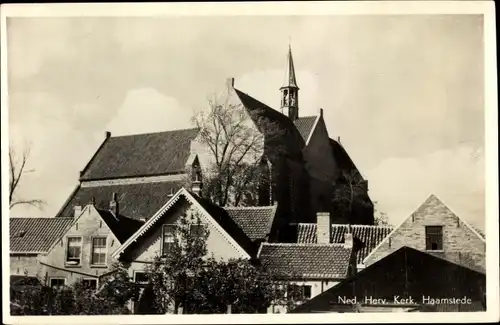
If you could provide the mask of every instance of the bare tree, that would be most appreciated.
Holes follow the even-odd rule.
[[[34,169],[27,169],[27,163],[30,155],[30,151],[31,147],[28,145],[26,145],[22,153],[21,157],[18,157],[14,149],[11,146],[9,149],[10,181],[9,195],[10,209],[17,205],[30,205],[35,207],[40,208],[45,204],[45,201],[38,199],[22,199],[17,197],[17,191],[19,187],[21,181],[27,173],[28,174],[34,172]]]
[[[268,123],[266,133],[258,128],[245,108],[241,103],[231,101],[230,89],[222,95],[214,95],[208,102],[208,110],[200,112],[193,117],[193,122],[200,130],[200,141],[208,150],[210,157],[210,162],[205,168],[204,192],[213,202],[221,206],[253,205],[256,200],[261,165],[265,162],[264,149],[265,137],[270,134],[269,129],[275,127]]]

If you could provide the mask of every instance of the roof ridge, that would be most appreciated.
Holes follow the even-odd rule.
[[[235,207],[220,207],[224,209],[224,210],[228,209],[230,210],[232,209],[236,210],[237,209],[246,209],[250,210],[255,209],[268,209],[276,207],[274,205],[270,205],[268,206],[249,206],[243,207],[245,206]]]
[[[372,229],[385,228],[390,229],[394,228],[393,226],[389,225],[351,225],[351,227],[356,228],[368,228]],[[317,224],[315,223],[297,223],[297,225],[302,226],[317,226]],[[349,227],[349,225],[347,224],[332,224],[332,227]]]
[[[14,217],[10,217],[10,219],[65,219],[69,218],[73,219],[70,217],[57,217],[51,216],[53,217],[46,216],[48,217],[43,216],[39,217],[22,217],[12,216]]]
[[[111,136],[110,138],[117,139],[115,138],[133,137],[131,136],[147,135],[160,134],[177,132],[186,131],[193,131],[201,129],[197,127],[193,127],[191,128],[187,128],[179,129],[169,130],[154,132],[137,133],[131,134],[127,134],[115,136]]]
[[[302,118],[316,118],[320,115],[318,114],[316,115],[311,115],[303,116],[299,116],[297,120],[294,121],[294,122]]]
[[[261,244],[264,246],[281,246],[285,247],[302,246],[307,246],[316,247],[320,246],[325,247],[344,247],[344,243],[278,243],[273,243],[265,242]]]

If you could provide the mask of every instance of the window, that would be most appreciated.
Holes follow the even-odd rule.
[[[66,280],[65,278],[51,278],[50,281],[50,287],[54,289],[59,290],[63,288],[65,286]]]
[[[426,226],[425,230],[426,232],[426,250],[433,251],[439,250],[443,250],[443,237],[442,226]]]
[[[68,244],[67,251],[66,264],[71,265],[79,265],[81,264],[82,242],[82,238],[80,237],[68,237]]]
[[[295,301],[300,301],[311,298],[311,286],[309,285],[289,285],[287,289],[287,295],[290,297]]]
[[[86,288],[90,290],[96,290],[97,288],[97,279],[83,279],[82,281],[82,285]]]
[[[134,274],[134,282],[138,284],[147,284],[148,282],[148,280],[147,276],[145,272],[136,271]]]
[[[172,246],[174,242],[174,237],[176,226],[177,225],[167,224],[163,226],[163,236],[162,251],[162,255],[165,256],[168,251]]]
[[[190,234],[193,236],[201,237],[204,233],[205,226],[201,224],[191,224],[190,227]]]
[[[95,237],[93,238],[92,239],[92,247],[91,264],[94,265],[105,265],[106,263],[107,242],[106,237]]]

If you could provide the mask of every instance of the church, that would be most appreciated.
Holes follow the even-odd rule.
[[[277,227],[271,237],[281,240],[295,240],[278,235],[279,231],[302,222],[315,222],[317,212],[331,212],[333,224],[361,224],[370,225],[374,224],[373,205],[369,197],[367,184],[344,148],[339,142],[329,137],[321,108],[317,116],[300,116],[299,90],[291,49],[289,48],[287,58],[286,81],[276,93],[281,96],[281,106],[277,111],[235,87],[234,78],[228,81],[231,94],[243,106],[264,136],[265,142],[262,160],[262,172],[272,184],[263,184],[264,190],[259,191],[259,206],[277,205]],[[108,209],[110,200],[115,197],[121,213],[126,217],[139,220],[146,220],[165,203],[165,199],[193,181],[201,182],[204,176],[192,171],[200,169],[200,157],[199,128],[113,137],[108,131],[102,143],[84,169],[80,172],[79,183],[59,212],[57,217],[71,217],[79,207],[95,199],[97,208]],[[339,192],[351,190],[353,182],[362,190],[355,193],[353,202],[347,202],[352,206],[348,213],[341,211],[342,202],[335,197]],[[269,130],[268,124],[280,131]]]

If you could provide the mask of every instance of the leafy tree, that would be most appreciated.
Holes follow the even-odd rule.
[[[137,300],[139,289],[131,280],[128,276],[126,268],[121,265],[117,264],[112,272],[106,278],[100,279],[101,285],[96,289],[87,287],[82,280],[76,282],[72,285],[61,288],[53,288],[46,285],[44,280],[36,280],[36,283],[28,285],[15,285],[11,286],[11,315],[96,315],[119,314],[127,314],[131,312],[127,307],[129,300]],[[34,278],[25,277],[28,282]]]
[[[332,203],[334,214],[338,216],[345,221],[354,221],[363,216],[359,215],[371,208],[371,203],[367,194],[367,183],[356,169],[349,171],[343,171],[340,176],[335,187],[332,199]]]
[[[228,261],[218,260],[207,254],[206,241],[210,232],[202,224],[198,216],[182,217],[176,228],[172,243],[164,255],[155,257],[154,261],[146,270],[149,280],[146,290],[150,292],[149,298],[154,308],[151,312],[160,314],[169,313],[180,313],[182,307],[182,313],[226,313],[230,305],[231,313],[248,313],[263,312],[272,303],[283,304],[284,281],[277,279],[276,275],[269,272],[263,267],[244,259],[232,259]],[[194,228],[190,224],[196,226],[197,231],[190,231]]]

